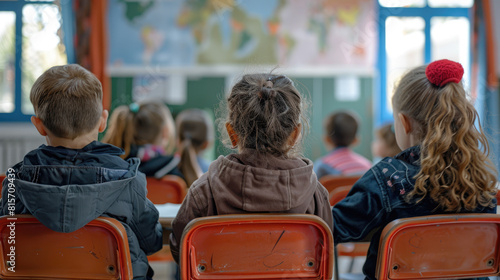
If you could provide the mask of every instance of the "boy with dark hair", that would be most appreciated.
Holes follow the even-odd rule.
[[[314,164],[314,170],[319,179],[326,175],[354,175],[363,174],[371,168],[371,164],[369,160],[362,156],[352,151],[350,147],[357,143],[357,133],[359,121],[352,112],[342,111],[331,114],[325,119],[324,126],[325,133],[324,140],[326,147],[330,150],[329,154],[317,160]]]
[[[146,256],[162,248],[162,228],[158,221],[158,212],[154,206],[146,197],[146,180],[144,174],[138,172],[139,161],[136,157],[126,161],[118,157],[124,151],[111,145],[98,142],[98,133],[105,130],[108,113],[102,106],[102,85],[96,77],[78,64],[51,67],[34,82],[30,96],[36,115],[31,117],[32,122],[40,134],[46,138],[47,143],[28,153],[23,160],[12,168],[15,178],[15,214],[31,214],[47,227],[57,232],[72,232],[82,227],[99,216],[113,217],[121,222],[127,231],[134,279],[145,279],[153,277],[153,272],[149,266]],[[5,215],[9,214],[7,200],[1,199],[1,214]],[[7,179],[3,183],[2,198],[8,197]]]

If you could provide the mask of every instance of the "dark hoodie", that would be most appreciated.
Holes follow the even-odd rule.
[[[171,253],[178,263],[180,241],[184,229],[188,222],[195,218],[216,215],[250,213],[290,213],[313,214],[319,216],[332,228],[333,222],[328,192],[318,181],[313,169],[312,161],[305,159],[286,159],[265,155],[260,155],[253,151],[247,151],[240,154],[232,154],[226,157],[221,156],[210,165],[208,172],[194,182],[182,204],[177,215],[172,224],[173,232],[170,236]]]
[[[146,197],[146,182],[144,174],[138,172],[139,159],[133,158],[126,161],[119,157],[124,151],[114,146],[94,141],[81,149],[69,149],[62,147],[54,147],[43,145],[27,154],[22,161],[13,167],[15,178],[15,214],[32,214],[43,224],[54,231],[63,232],[71,232],[77,230],[99,216],[105,216],[117,219],[123,224],[127,232],[131,256],[134,279],[144,279],[149,268],[146,255],[158,251],[162,246],[162,228],[158,221],[158,212],[154,206]],[[1,210],[3,215],[9,214],[7,200],[1,199]],[[2,197],[8,197],[7,186],[7,179],[3,182]]]

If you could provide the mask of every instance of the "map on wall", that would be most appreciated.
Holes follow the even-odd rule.
[[[189,66],[219,64],[262,64],[292,67],[309,66],[349,65],[371,68],[374,64],[377,29],[374,13],[374,5],[372,0],[308,0],[142,0],[110,0],[108,8],[109,64],[114,67],[127,66]]]

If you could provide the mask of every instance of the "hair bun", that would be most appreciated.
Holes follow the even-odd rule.
[[[428,80],[433,84],[437,86],[443,86],[450,82],[459,83],[462,78],[464,73],[464,69],[460,63],[445,59],[441,59],[443,60],[438,60],[430,63],[426,68],[425,73]]]

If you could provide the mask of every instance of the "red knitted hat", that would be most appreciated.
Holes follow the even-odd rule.
[[[441,59],[443,60],[438,60],[430,63],[426,68],[425,73],[428,80],[433,84],[437,86],[443,86],[450,82],[459,83],[464,73],[464,70],[461,64],[447,59]]]

